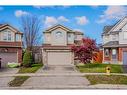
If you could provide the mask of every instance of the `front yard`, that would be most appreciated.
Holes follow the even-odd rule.
[[[16,76],[13,80],[8,83],[9,86],[11,87],[15,87],[20,86],[29,78],[31,77],[27,76]],[[19,73],[34,73],[44,65],[42,64],[33,64],[32,66],[27,68],[23,67],[20,68],[18,72]]]
[[[121,75],[110,75],[112,76],[104,75],[86,75],[85,77],[90,81],[91,85],[98,84],[123,84],[127,85],[127,76]]]
[[[111,67],[111,73],[123,73],[123,69],[122,65],[108,64],[84,64],[82,65],[78,65],[76,66],[80,72],[85,73],[105,73],[106,71],[106,67],[109,66]]]
[[[44,65],[42,64],[32,64],[32,66],[27,68],[23,67],[20,68],[18,72],[19,73],[34,73]]]

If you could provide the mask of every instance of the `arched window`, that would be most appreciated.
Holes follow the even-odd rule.
[[[62,37],[62,32],[58,31],[59,32],[55,32],[57,33],[55,34],[57,38]]]

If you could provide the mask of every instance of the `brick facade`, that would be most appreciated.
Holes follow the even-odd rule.
[[[1,46],[6,47],[6,46],[9,47],[22,47],[22,42],[10,42],[0,41],[0,47],[3,47]]]
[[[123,63],[123,52],[126,51],[127,51],[127,48],[123,47],[118,47],[120,48],[116,48],[117,52],[117,59],[118,63],[121,63],[119,64]],[[108,62],[112,63],[112,52],[110,47],[109,52],[109,56],[107,58],[104,54],[104,62]],[[105,49],[104,48],[104,50],[105,50]]]

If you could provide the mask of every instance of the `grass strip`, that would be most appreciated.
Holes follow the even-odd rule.
[[[121,75],[109,75],[111,76],[105,75],[86,75],[85,77],[89,80],[92,85],[97,84],[122,84],[127,85],[127,76]]]
[[[9,86],[12,87],[17,87],[22,85],[29,77],[30,76],[16,76],[13,80],[8,83]]]

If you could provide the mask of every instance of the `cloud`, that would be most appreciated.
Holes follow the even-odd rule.
[[[44,22],[45,27],[50,27],[56,24],[63,22],[68,22],[69,21],[66,17],[62,16],[57,17],[57,18],[53,16],[46,16]]]
[[[0,11],[1,11],[5,8],[2,7],[0,7]]]
[[[77,24],[82,25],[84,25],[88,23],[90,21],[85,17],[87,16],[82,16],[80,17],[75,17],[76,21],[77,19]]]
[[[25,11],[20,10],[16,10],[15,12],[15,16],[18,17],[20,17],[24,15],[28,15],[29,13]]]
[[[69,20],[63,16],[59,16],[57,19],[62,22],[68,22]]]
[[[46,16],[45,18],[44,25],[48,27],[52,27],[51,26],[58,23],[57,19],[56,18],[52,16],[50,17],[51,16]]]
[[[99,20],[98,19],[97,23],[103,23],[107,21],[107,20],[120,19],[125,16],[127,15],[127,7],[123,6],[108,6],[106,10],[104,11],[102,15],[100,15]]]

